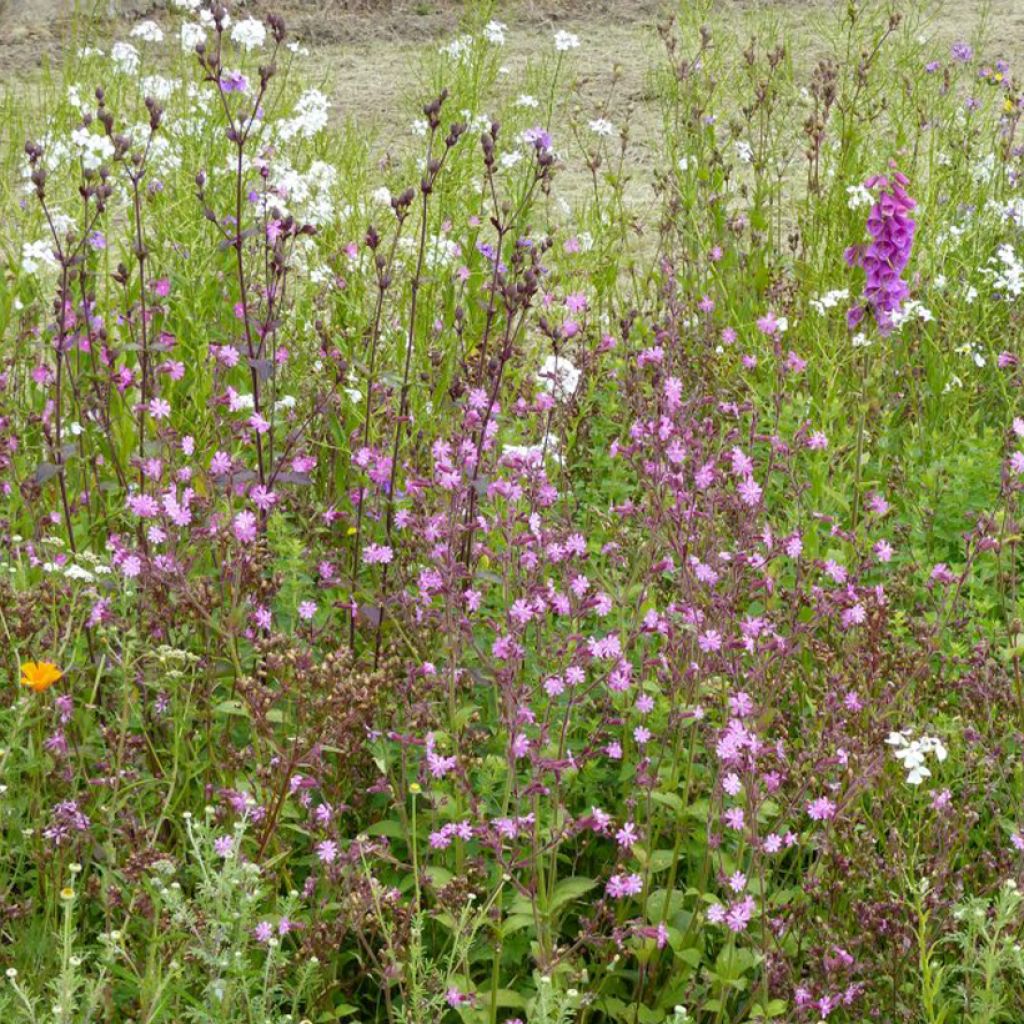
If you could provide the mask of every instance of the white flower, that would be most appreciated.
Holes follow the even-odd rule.
[[[71,139],[82,161],[83,167],[87,170],[95,170],[114,155],[114,145],[108,136],[96,134],[83,126],[74,130],[71,134]]]
[[[200,5],[201,0],[171,0],[173,6],[181,10],[186,10],[192,12],[196,11]]]
[[[685,173],[692,168],[696,168],[697,161],[695,156],[689,155],[682,155],[677,162],[678,167],[681,172]]]
[[[130,35],[143,41],[144,42],[159,43],[163,41],[164,35],[160,27],[153,21],[148,20],[139,23],[131,30]]]
[[[504,169],[510,169],[520,162],[523,156],[521,150],[514,150],[509,152],[503,153],[499,159],[500,166]]]
[[[72,83],[68,88],[67,96],[70,104],[82,114],[89,108],[90,104],[81,96],[79,83]]]
[[[492,19],[483,29],[483,34],[487,41],[495,45],[504,45],[505,41],[505,33],[508,27],[503,23]]]
[[[216,21],[212,11],[204,9],[200,9],[198,15],[200,23],[207,28],[212,29],[216,26]],[[226,30],[231,23],[231,18],[226,12],[222,12],[222,28]]]
[[[42,240],[35,242],[23,243],[21,266],[26,273],[33,274],[43,265],[50,266],[57,266],[57,260],[54,256],[51,242],[47,240]]]
[[[90,46],[86,46],[78,49],[77,54],[80,58],[100,57],[104,55],[103,50]]]
[[[143,78],[141,84],[145,95],[160,101],[167,101],[180,83],[176,80],[171,79],[158,75],[152,75]]]
[[[738,159],[743,163],[751,163],[753,156],[752,146],[744,140],[737,140],[734,145],[734,148]]]
[[[543,460],[545,453],[557,463],[561,464],[562,460],[561,455],[554,449],[555,441],[549,438],[547,446],[541,443],[533,445],[515,445],[507,444],[503,446],[503,455],[521,459],[530,465],[538,466]]]
[[[231,39],[245,50],[250,51],[263,45],[266,39],[266,29],[263,23],[257,19],[249,17],[235,24],[231,31]]]
[[[893,325],[898,328],[908,321],[915,319],[924,322],[933,321],[934,317],[930,310],[917,300],[906,300],[900,309],[892,313],[891,318]]]
[[[991,181],[994,174],[995,164],[995,154],[989,153],[978,161],[971,169],[971,173],[973,178],[976,183],[986,183]]]
[[[546,358],[538,374],[538,380],[541,386],[550,394],[558,398],[570,397],[576,391],[581,375],[580,371],[570,362],[563,357],[553,355]]]
[[[118,70],[127,73],[133,73],[138,69],[140,62],[140,56],[138,50],[128,42],[116,42],[111,49],[111,61]]]
[[[604,137],[611,137],[615,132],[615,127],[610,121],[604,118],[597,118],[589,122],[589,127],[591,131],[597,135]]]
[[[849,209],[854,210],[864,206],[870,206],[874,201],[872,193],[862,184],[858,184],[847,187],[846,191],[848,196],[847,204]]]
[[[525,93],[519,95],[515,102],[515,107],[526,108],[535,108],[539,107],[539,101],[533,96]]]
[[[560,52],[565,52],[569,50],[579,48],[580,44],[579,36],[563,30],[555,31],[554,40],[556,50]]]
[[[840,303],[849,300],[849,289],[837,289],[825,293],[818,297],[809,301],[809,305],[820,315],[825,315],[826,311],[835,307]]]
[[[426,136],[429,126],[427,121],[423,119],[416,119],[410,124],[410,129],[412,133],[418,136]]]
[[[905,732],[891,732],[885,742],[894,747],[893,755],[907,771],[906,782],[915,787],[920,785],[926,778],[930,778],[932,773],[925,763],[929,755],[934,755],[939,762],[946,760],[948,752],[941,740],[936,737],[924,736],[911,741]]]
[[[307,47],[296,41],[290,41],[284,45],[292,53],[301,56],[308,56],[310,52]]]
[[[329,117],[328,113],[330,104],[326,94],[315,88],[304,91],[296,103],[292,117],[279,123],[278,131],[282,139],[289,140],[296,136],[309,139],[315,136],[327,125]]]
[[[181,25],[180,32],[180,42],[182,50],[186,52],[193,51],[197,45],[205,41],[206,33],[202,25],[191,22],[186,22]]]
[[[391,200],[391,194],[389,190],[386,186],[382,186],[371,192],[371,200],[378,205],[385,206],[390,206]]]
[[[472,37],[466,35],[462,35],[451,42],[439,48],[439,53],[446,55],[456,60],[460,59],[470,52],[472,48]]]
[[[87,570],[79,566],[73,564],[64,569],[64,576],[69,579],[79,580],[85,582],[93,582],[95,578],[93,574]]]
[[[1004,242],[997,250],[996,256],[989,259],[989,266],[981,269],[981,273],[990,279],[993,289],[1014,298],[1019,297],[1024,291],[1024,267],[1018,259],[1012,245]]]

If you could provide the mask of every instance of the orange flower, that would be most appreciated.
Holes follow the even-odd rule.
[[[54,664],[47,662],[26,662],[21,667],[21,685],[30,687],[34,692],[42,692],[60,679],[63,674]]]

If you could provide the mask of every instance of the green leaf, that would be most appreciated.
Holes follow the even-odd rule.
[[[563,879],[557,883],[551,901],[550,910],[555,911],[565,904],[581,897],[597,885],[595,880],[581,876],[574,876]]]

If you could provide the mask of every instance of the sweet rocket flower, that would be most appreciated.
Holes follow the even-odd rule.
[[[973,48],[967,43],[963,41],[957,41],[952,44],[950,51],[953,62],[962,64],[970,62],[974,56]]]
[[[243,93],[247,91],[249,84],[247,79],[240,71],[234,70],[223,70],[220,75],[219,84],[221,91],[225,93],[230,93],[234,92]]]
[[[891,179],[876,175],[865,182],[865,188],[878,190],[877,199],[868,216],[867,229],[873,240],[869,244],[849,247],[844,255],[849,267],[859,266],[865,273],[864,301],[872,311],[880,331],[884,336],[893,330],[893,314],[899,311],[909,292],[908,286],[901,276],[909,261],[917,223],[909,215],[917,204],[905,191],[909,180],[897,171]],[[860,323],[865,307],[857,305],[849,311],[847,319],[851,329]]]

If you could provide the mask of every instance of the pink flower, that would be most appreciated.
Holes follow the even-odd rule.
[[[762,496],[762,489],[752,477],[747,477],[738,485],[737,492],[742,502],[746,505],[751,507],[758,504]]]
[[[716,630],[709,630],[698,636],[698,645],[701,651],[707,653],[719,651],[722,646],[722,638],[720,633]]]
[[[631,822],[627,822],[616,832],[615,837],[618,845],[626,849],[630,849],[637,841],[638,837],[635,825]]]
[[[245,544],[252,543],[257,537],[257,523],[255,515],[247,510],[241,510],[233,519],[232,527],[235,538],[241,543]]]
[[[316,845],[316,853],[319,860],[323,863],[330,864],[334,863],[337,856],[337,843],[331,840],[324,840]]]
[[[643,889],[643,882],[640,875],[635,873],[627,875],[612,875],[606,884],[606,893],[615,900],[639,894]]]
[[[826,821],[834,818],[836,811],[836,805],[832,800],[826,797],[820,797],[807,804],[807,812],[811,819],[817,821]]]
[[[368,564],[390,564],[393,560],[393,551],[391,547],[386,545],[368,544],[364,550],[364,561]]]
[[[756,904],[752,896],[748,896],[732,904],[726,916],[726,924],[730,931],[737,933],[744,931],[752,917],[756,908]]]
[[[151,415],[158,420],[166,419],[170,415],[171,409],[170,404],[165,400],[161,398],[153,398],[150,402],[148,407]]]

